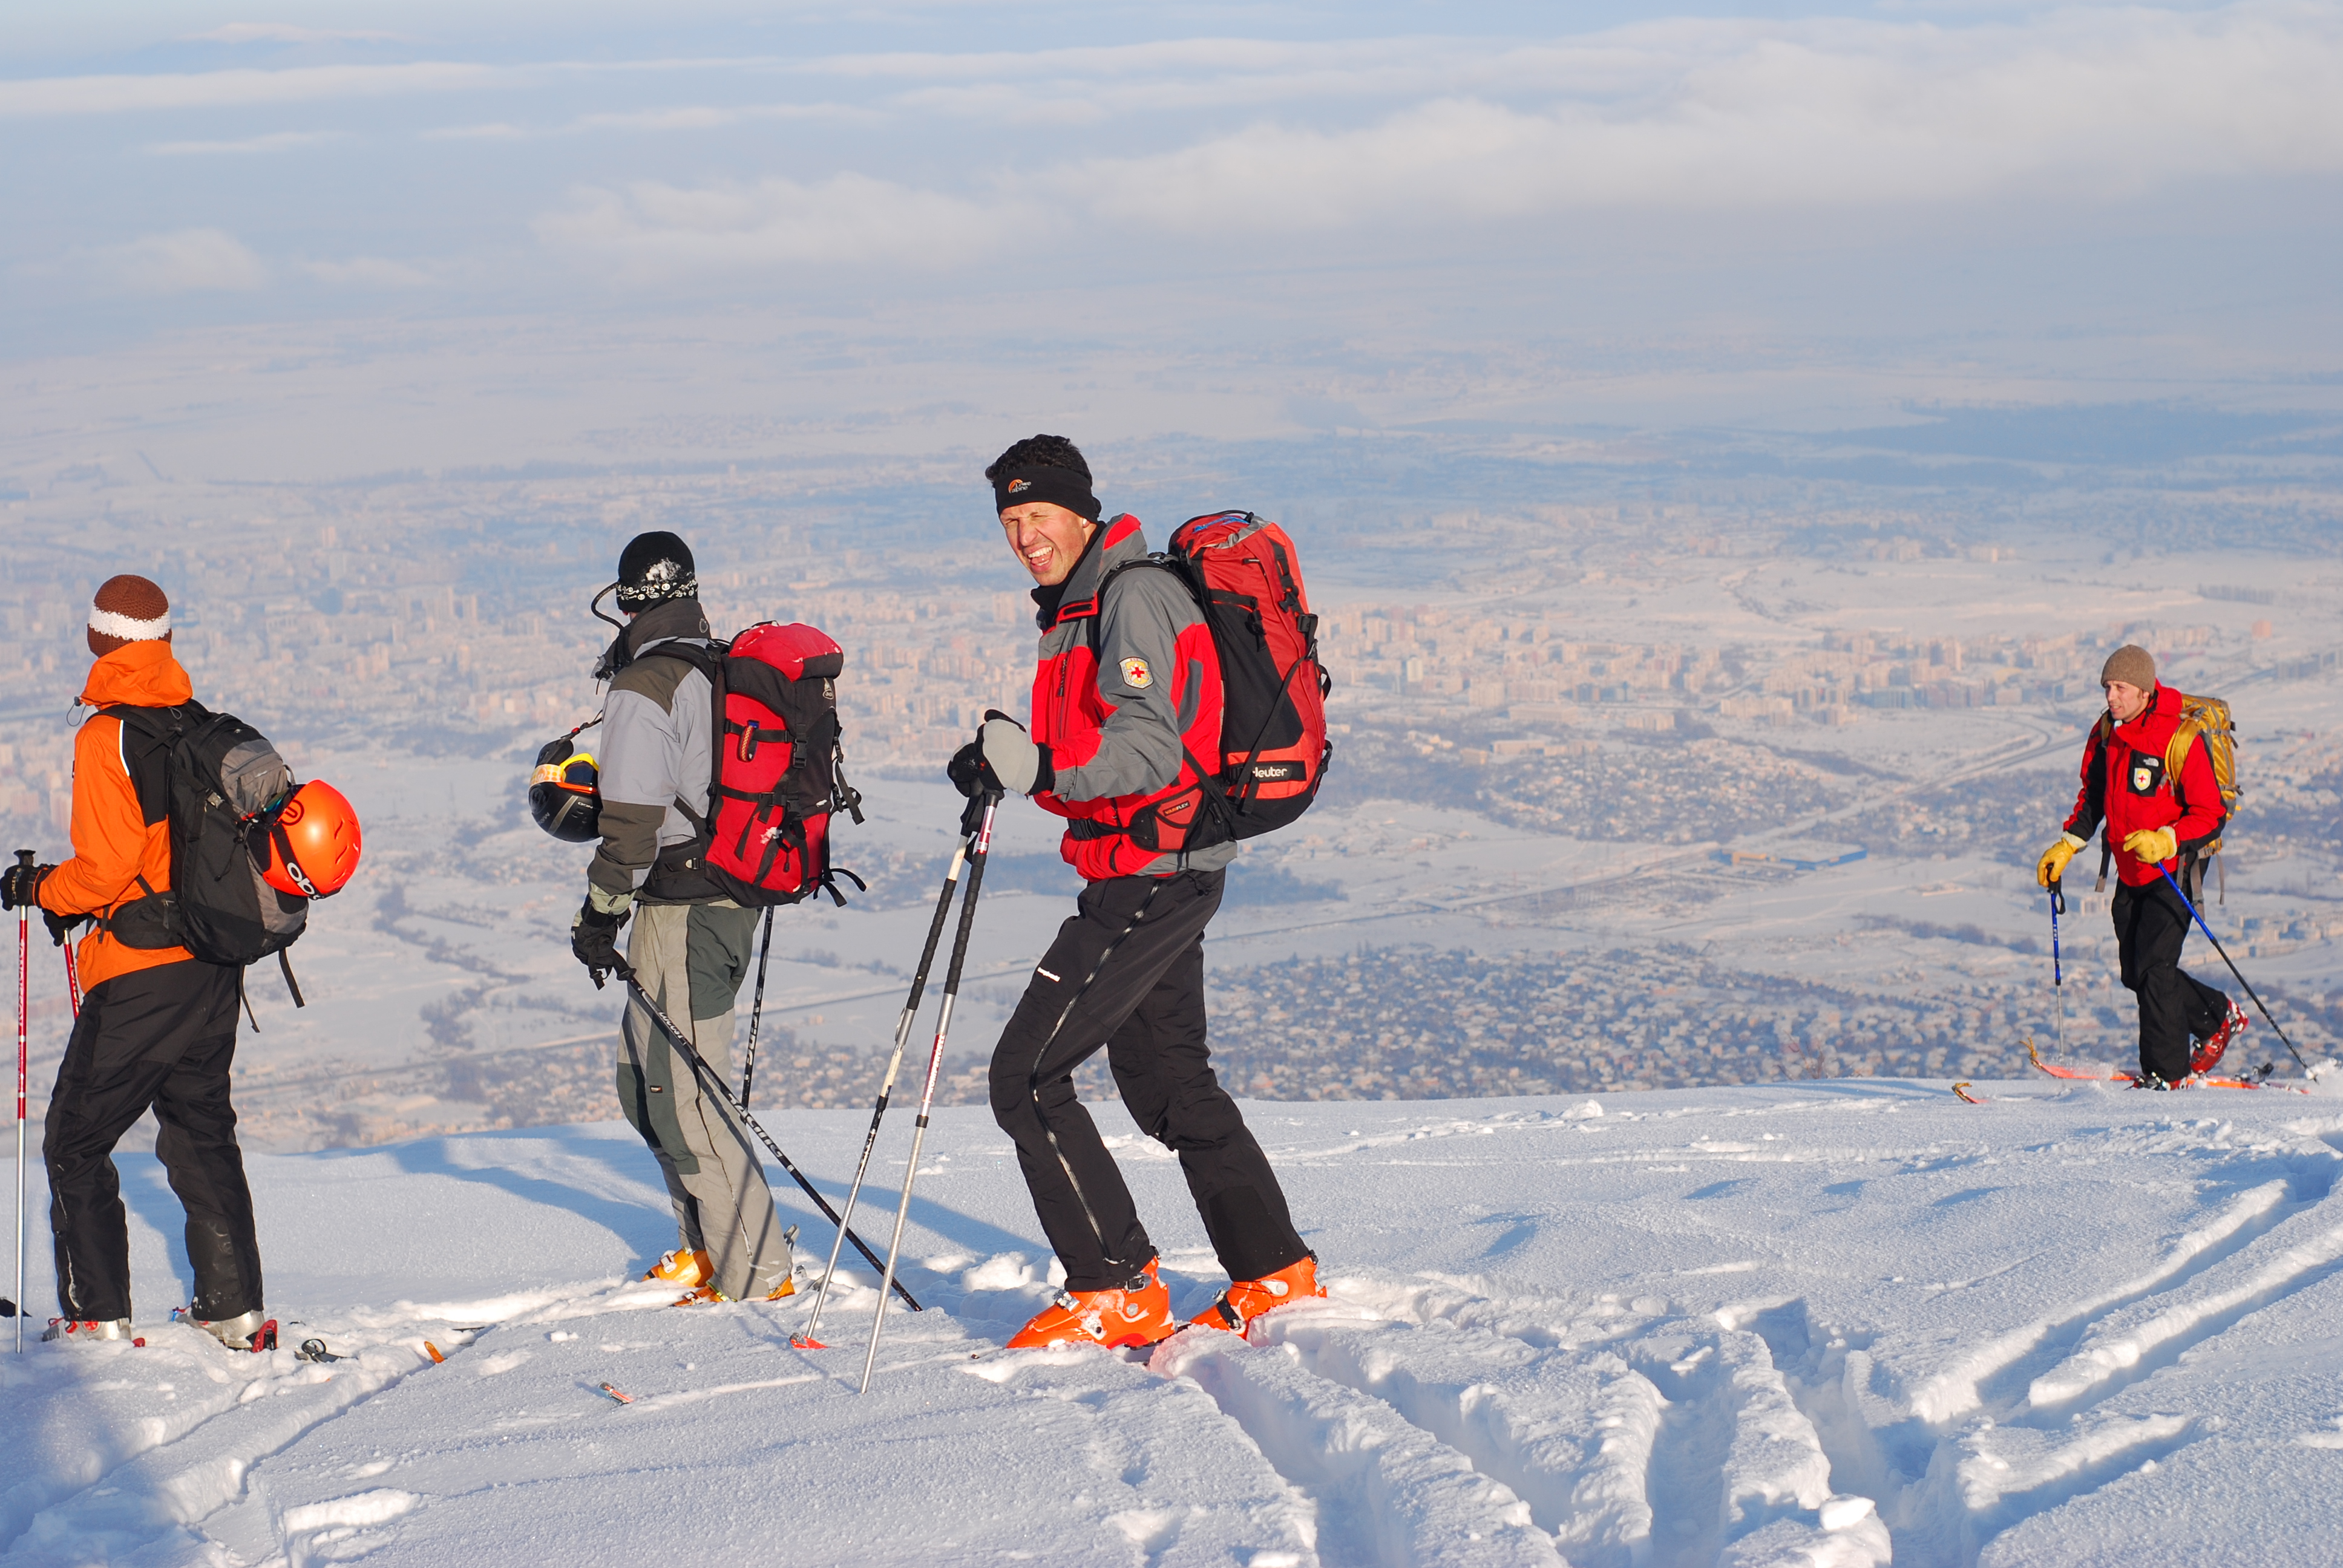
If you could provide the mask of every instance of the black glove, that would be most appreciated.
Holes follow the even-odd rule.
[[[52,864],[33,865],[20,860],[7,866],[0,874],[0,909],[11,910],[36,906],[38,890],[43,880],[57,868]]]
[[[627,967],[617,948],[617,934],[628,917],[625,912],[605,913],[594,910],[590,899],[580,910],[572,925],[572,952],[585,967],[598,990],[601,988],[608,974],[623,971]]]
[[[42,917],[54,946],[63,947],[76,927],[92,918],[85,914],[62,915],[42,909]]]
[[[953,786],[963,797],[974,799],[985,793],[1005,794],[1005,789],[984,759],[980,739],[970,740],[957,750],[947,765],[947,777]]]

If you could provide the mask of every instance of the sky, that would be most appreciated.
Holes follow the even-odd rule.
[[[644,343],[726,337],[711,319],[920,346],[917,379],[981,403],[998,370],[1114,377],[1142,358],[1256,375],[1285,428],[1468,417],[1569,423],[1862,426],[1916,402],[2174,402],[2229,408],[2329,407],[2343,372],[2332,265],[2343,222],[2343,5],[2061,6],[1982,3],[1730,6],[1331,5],[671,5],[424,4],[305,4],[258,10],[173,2],[17,5],[0,44],[0,366],[89,364],[89,384],[128,389],[188,343],[467,345],[483,321],[570,332],[597,379],[623,382]],[[838,396],[804,376],[793,407]],[[518,375],[578,377],[541,357]]]

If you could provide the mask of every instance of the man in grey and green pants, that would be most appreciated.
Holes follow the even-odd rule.
[[[573,925],[573,951],[591,970],[616,969],[618,930],[633,916],[626,960],[649,997],[688,1032],[711,1070],[730,1081],[735,999],[748,968],[758,912],[732,902],[704,876],[699,826],[709,816],[713,714],[709,624],[699,602],[692,554],[681,539],[664,531],[638,536],[621,555],[617,600],[629,619],[598,672],[608,678],[599,769],[601,844],[588,866],[587,900]],[[646,1275],[686,1289],[679,1303],[782,1297],[793,1292],[791,1237],[781,1229],[755,1147],[727,1105],[705,1089],[642,1008],[630,1003],[625,1014],[616,1074],[621,1109],[659,1161],[676,1212],[679,1244]]]

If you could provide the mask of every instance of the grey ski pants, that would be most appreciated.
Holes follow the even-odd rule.
[[[672,1200],[682,1245],[709,1253],[716,1288],[733,1300],[761,1300],[790,1277],[794,1262],[751,1137],[645,1012],[630,1002],[625,1013],[616,1067],[617,1088],[622,1110],[658,1161]],[[645,989],[675,1022],[689,1030],[699,1052],[728,1085],[732,1081],[731,1047],[737,991],[749,966],[758,911],[720,901],[690,905],[636,905],[628,956]]]

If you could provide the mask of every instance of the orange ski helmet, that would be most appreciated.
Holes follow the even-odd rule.
[[[324,780],[313,779],[300,786],[275,812],[256,819],[256,851],[266,849],[261,869],[263,879],[281,892],[297,897],[324,898],[340,890],[356,872],[362,851],[359,818],[347,798]]]

